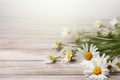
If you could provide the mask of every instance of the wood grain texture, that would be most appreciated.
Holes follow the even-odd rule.
[[[49,53],[47,52],[52,52],[52,50],[0,50],[0,79],[3,80],[16,80],[14,79],[21,80],[39,80],[66,80],[64,79],[73,80],[89,80],[88,78],[83,75],[82,67],[81,66],[79,62],[73,62],[65,64],[64,64],[60,61],[58,61],[54,64],[45,64],[45,59]],[[107,80],[119,80],[120,76],[119,77],[120,73],[112,73],[109,77],[109,79]]]
[[[96,28],[95,25],[96,18],[83,18],[75,17],[71,18],[67,17],[66,18],[60,17],[21,17],[23,16],[19,17],[6,17],[2,16],[4,17],[0,17],[0,49],[50,49],[52,44],[57,40],[59,40],[61,37],[62,28],[65,27],[71,27],[73,29],[76,25],[77,29],[80,29],[91,30]],[[105,25],[109,25],[109,22],[111,18],[104,18],[102,19],[101,19],[104,24]]]
[[[0,75],[4,75],[2,74],[7,75],[11,74],[18,75],[78,75],[76,74],[81,75],[82,73],[82,68],[79,63],[64,64],[59,62],[58,62],[54,64],[45,64],[44,61],[38,61],[34,60],[36,61],[4,61],[0,62],[1,69],[0,70]]]
[[[79,62],[74,62],[66,64],[62,64],[62,62],[58,60],[55,64],[45,64],[46,57],[50,54],[57,55],[59,55],[59,53],[52,50],[51,49],[51,48],[55,41],[60,39],[62,37],[60,37],[62,29],[60,28],[64,27],[68,27],[68,26],[72,28],[74,25],[78,26],[78,29],[84,28],[85,30],[89,30],[94,29],[94,22],[96,19],[94,18],[90,19],[70,18],[45,18],[41,18],[19,17],[1,17],[0,20],[0,80],[89,80],[88,78],[83,75],[82,67],[81,66]],[[109,80],[119,80],[120,76],[120,73],[113,73],[113,75],[109,76]],[[108,25],[109,18],[103,20],[106,25]]]
[[[0,75],[0,79],[3,80],[91,80],[85,77],[86,76],[76,75]],[[108,80],[119,80],[119,75],[115,76],[111,76]]]

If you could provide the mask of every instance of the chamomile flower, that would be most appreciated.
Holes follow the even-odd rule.
[[[100,21],[96,21],[95,26],[96,24],[97,30],[96,31],[98,32],[96,32],[98,36],[105,35],[107,35],[111,37],[113,35],[111,34],[115,31],[112,31],[115,29],[113,28],[112,28],[108,26],[107,26]]]
[[[112,72],[119,72],[120,70],[120,59],[116,58],[111,62],[112,61],[108,62],[108,69]]]
[[[116,71],[120,71],[120,59],[119,58],[115,58],[113,61],[113,64],[115,64],[114,67],[118,70]]]
[[[62,59],[63,57],[62,61],[63,63],[70,62],[72,58],[72,48],[70,47],[64,47],[61,51],[63,54]]]
[[[63,49],[61,51],[62,54],[65,55],[68,53],[71,53],[72,48],[70,47],[63,47]]]
[[[84,74],[88,76],[89,76],[89,78],[93,80],[93,79],[96,80],[103,80],[107,79],[107,75],[109,75],[109,71],[107,67],[107,63],[105,61],[104,64],[101,62],[102,60],[99,61],[98,59],[98,61],[94,60],[92,60],[88,66],[88,67],[85,71],[84,69]]]
[[[70,62],[72,59],[72,54],[71,53],[67,53],[62,61],[64,63]]]
[[[56,48],[60,46],[61,43],[58,41],[56,41],[55,44]]]
[[[50,55],[46,58],[48,59],[44,62],[47,63],[51,63],[55,62],[55,57],[51,55]]]
[[[70,62],[73,58],[76,59],[77,53],[77,49],[72,47],[65,46],[65,48],[64,46],[62,50],[61,50],[63,61],[62,59],[63,63]]]
[[[53,46],[53,49],[59,49],[57,50],[61,49],[61,44],[63,44],[59,41],[56,41]]]
[[[62,31],[63,36],[67,36],[70,35],[71,31],[71,29],[69,28],[63,28],[63,33]]]
[[[67,51],[64,47],[61,51],[62,54],[65,55],[66,55]]]
[[[78,32],[77,28],[74,27],[73,29],[71,28],[63,28],[62,35],[64,42],[75,42],[79,37],[79,30]]]
[[[101,21],[96,21],[95,24],[96,27],[100,28],[102,25]]]
[[[76,46],[74,45],[67,45],[69,46],[64,46],[61,51],[61,54],[62,52],[64,56],[65,55],[68,53],[72,53],[72,50],[76,50],[77,49],[70,46]]]
[[[92,44],[91,44],[89,49],[87,42],[86,44],[81,45],[83,46],[83,50],[81,52],[82,52],[81,56],[83,56],[81,58],[83,59],[81,63],[82,65],[87,64],[89,64],[87,63],[93,59],[95,59],[99,57],[99,53],[98,50],[97,52],[98,48]],[[79,55],[80,54],[80,50],[77,51],[79,51]]]
[[[110,21],[110,24],[113,26],[117,26],[119,23],[120,22],[116,19],[112,19],[114,20]]]

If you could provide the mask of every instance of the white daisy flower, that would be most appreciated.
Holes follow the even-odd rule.
[[[100,22],[99,20],[95,22],[95,26],[99,28],[102,26],[101,20]]]
[[[115,63],[114,67],[118,70],[116,71],[120,71],[120,59],[119,58],[115,58],[112,62],[113,62],[114,65]]]
[[[79,37],[79,31],[75,28],[71,29],[73,28],[63,28],[62,35],[65,43],[66,42],[75,42]]]
[[[111,35],[116,32],[112,31],[114,29],[102,28],[100,30],[99,28],[97,32],[103,35]]]
[[[61,47],[61,42],[60,41],[56,41],[52,47],[54,48],[52,49],[60,49]]]
[[[120,70],[120,59],[119,58],[115,58],[112,62],[110,60],[108,64],[108,69],[112,72],[119,72]]]
[[[111,22],[110,20],[110,24],[113,26],[115,26],[120,23],[119,22],[118,20],[114,18],[114,20],[113,18]]]
[[[61,43],[58,41],[56,41],[55,44],[56,47],[59,47]]]
[[[63,46],[62,51],[61,49],[61,53],[63,53],[63,55],[64,55],[70,52],[71,54],[72,52],[72,50],[76,50],[76,48],[70,46],[77,46],[75,45],[70,44],[67,46]]]
[[[65,55],[66,55],[67,51],[64,47],[61,51],[62,54]]]
[[[68,45],[66,48],[66,46],[61,50],[63,61],[62,59],[63,63],[70,62],[73,58],[76,59],[77,53],[77,49],[72,47],[68,47]]]
[[[65,63],[70,62],[72,59],[72,52],[71,51],[67,51],[66,49],[65,56],[64,54],[62,62]]]
[[[61,54],[62,52],[64,56],[65,55],[70,52],[71,54],[71,51],[73,48],[66,46],[68,47],[64,47],[61,51]]]
[[[61,61],[64,63],[70,62],[72,58],[72,54],[71,53],[67,53],[65,56],[65,58]]]
[[[106,62],[102,63],[104,62],[100,62],[103,60],[98,61],[100,60],[97,61],[95,60],[92,60],[89,64],[87,69],[85,70],[84,71],[85,75],[89,76],[90,79],[99,80],[103,80],[107,79],[107,75],[109,75],[109,71],[107,67],[107,63]]]
[[[102,23],[102,22],[98,20],[99,21],[96,21],[95,25],[97,26],[97,30],[95,31],[97,31],[97,35],[106,35],[111,36],[114,32],[114,28],[112,27],[107,26]]]
[[[50,55],[46,58],[48,59],[44,62],[47,63],[51,63],[55,62],[55,57],[51,55]]]
[[[91,44],[89,49],[87,42],[86,44],[81,45],[83,46],[83,50],[81,50],[79,49],[78,51],[80,55],[83,60],[82,59],[81,65],[88,64],[90,60],[91,61],[93,59],[95,59],[99,57],[99,53],[98,50],[97,52],[98,48],[95,48],[97,47],[92,44]],[[81,53],[82,51],[82,55]]]
[[[63,36],[67,36],[71,34],[71,29],[69,28],[63,28],[63,33],[62,31]]]

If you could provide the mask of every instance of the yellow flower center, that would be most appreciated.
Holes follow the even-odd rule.
[[[70,60],[71,58],[71,54],[69,52],[67,55],[67,59]]]
[[[116,64],[120,69],[120,62],[119,62],[117,63]]]
[[[96,24],[97,27],[100,27],[102,25],[100,21],[97,21]]]
[[[92,53],[91,52],[88,52],[84,53],[84,58],[87,60],[91,60],[92,58]]]
[[[71,30],[70,29],[66,29],[66,33],[68,36],[71,32]]]
[[[55,42],[56,47],[58,47],[60,44],[60,42],[58,41]]]
[[[53,56],[50,56],[49,58],[52,63],[55,59]]]
[[[96,67],[93,69],[93,73],[96,75],[102,74],[101,73],[101,68],[100,67]]]

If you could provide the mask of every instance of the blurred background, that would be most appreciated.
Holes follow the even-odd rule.
[[[69,27],[76,26],[80,28],[84,28],[85,29],[94,27],[94,22],[96,19],[100,19],[105,21],[107,22],[111,19],[117,17],[115,18],[119,18],[120,14],[120,0],[0,0],[0,49],[47,49],[51,48],[51,46],[56,40],[60,39],[61,28],[64,27]]]
[[[29,17],[34,16],[32,17],[38,16],[36,17],[40,16],[44,17],[48,16],[52,16],[61,17],[61,16],[68,17],[95,17],[100,16],[98,17],[109,16],[119,16],[120,12],[119,10],[120,4],[120,0],[0,0],[0,16],[13,16],[13,17],[17,16],[21,17],[26,16],[31,16]]]

